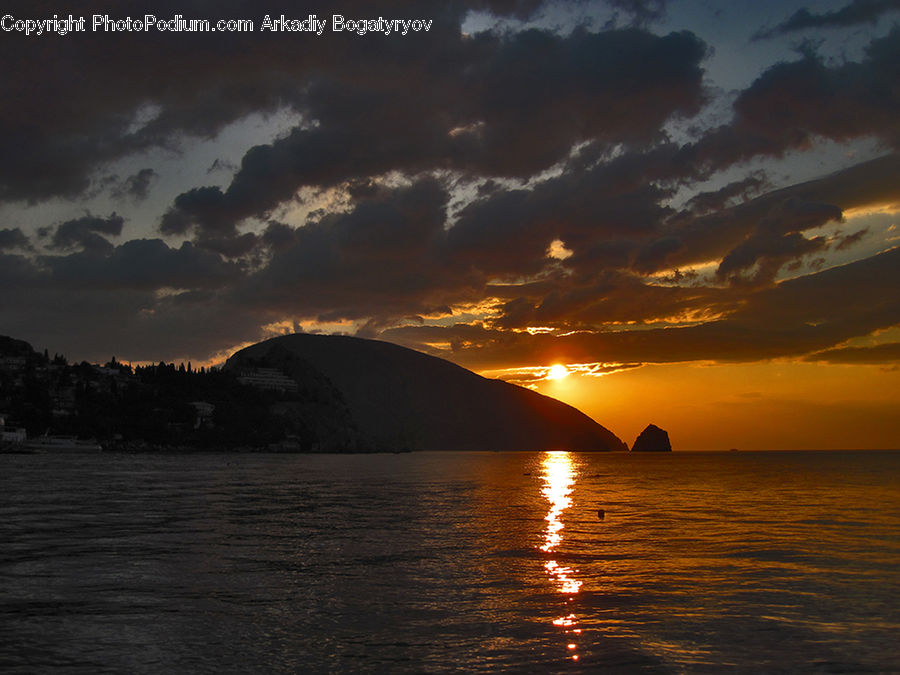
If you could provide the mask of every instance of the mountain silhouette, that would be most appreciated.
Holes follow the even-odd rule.
[[[308,381],[313,375],[330,401],[338,401],[359,433],[378,448],[404,450],[547,450],[552,449],[590,451],[627,450],[627,446],[615,435],[573,407],[533,391],[498,380],[487,379],[447,361],[386,342],[345,336],[294,334],[274,338],[240,350],[227,360],[225,369],[243,373],[252,368],[276,368],[288,375]]]

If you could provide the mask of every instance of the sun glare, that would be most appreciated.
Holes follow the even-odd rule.
[[[559,364],[555,364],[551,366],[546,377],[551,380],[559,380],[564,378],[569,375],[569,370],[563,365]]]

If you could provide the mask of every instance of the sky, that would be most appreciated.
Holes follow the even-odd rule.
[[[35,0],[1,3],[0,246],[0,332],[74,360],[217,363],[242,346],[294,331],[341,333],[392,341],[534,389],[575,405],[629,443],[651,421],[669,431],[675,449],[900,448],[900,88],[900,0],[801,2],[682,0],[490,0],[305,3],[284,0],[132,2],[97,0],[88,9]],[[364,31],[335,30],[334,13],[350,19],[421,21],[387,34],[373,23]],[[85,17],[85,31],[25,33],[26,21],[69,17]],[[253,31],[190,32],[181,20],[252,20]],[[327,20],[322,32],[267,30],[282,18]],[[149,30],[109,30],[149,14],[158,18]],[[554,364],[567,366],[567,377],[547,378]]]

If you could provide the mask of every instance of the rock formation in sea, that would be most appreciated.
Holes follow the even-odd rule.
[[[530,390],[498,380],[487,379],[447,361],[386,342],[343,336],[296,334],[274,338],[240,350],[229,359],[224,368],[237,372],[274,367],[302,385],[312,380],[331,402],[338,402],[358,438],[380,449],[397,450],[539,450],[556,449],[590,451],[627,450],[627,446],[607,429],[573,407]]]
[[[668,452],[672,450],[668,434],[666,431],[653,424],[649,424],[639,435],[635,441],[631,449],[632,452]]]

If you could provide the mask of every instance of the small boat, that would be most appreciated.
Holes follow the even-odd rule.
[[[73,436],[52,436],[46,435],[27,440],[23,445],[27,449],[39,453],[96,453],[102,451],[102,447],[94,440],[80,440]]]

